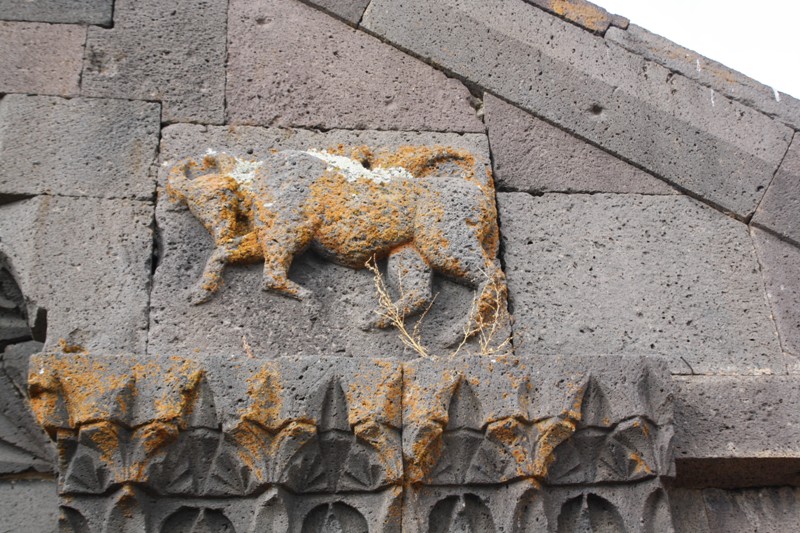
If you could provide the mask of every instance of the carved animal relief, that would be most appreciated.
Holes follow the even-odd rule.
[[[499,240],[493,183],[489,170],[465,150],[405,146],[395,150],[374,151],[366,147],[345,148],[341,146],[326,150],[278,150],[262,160],[247,160],[220,152],[183,160],[172,166],[167,181],[167,193],[174,202],[185,204],[212,236],[215,247],[190,297],[195,305],[208,301],[220,288],[224,265],[264,261],[263,289],[303,301],[312,312],[319,306],[312,291],[289,279],[288,273],[295,256],[309,249],[334,262],[357,270],[375,261],[386,258],[390,290],[398,296],[385,301],[363,326],[385,328],[402,322],[406,317],[424,312],[433,303],[432,276],[435,272],[476,290],[476,300],[462,329],[465,338],[491,328],[506,308],[505,278],[497,259]]]

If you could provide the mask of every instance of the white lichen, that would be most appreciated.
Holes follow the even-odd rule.
[[[235,158],[236,164],[230,175],[240,186],[246,187],[252,185],[256,170],[263,165],[263,161],[252,161]]]
[[[361,162],[344,156],[332,154],[326,151],[310,150],[304,152],[327,163],[327,171],[336,172],[344,176],[348,182],[355,182],[359,180],[368,180],[376,183],[383,184],[388,183],[394,180],[408,180],[413,179],[412,174],[402,167],[378,167],[371,169],[367,169]]]

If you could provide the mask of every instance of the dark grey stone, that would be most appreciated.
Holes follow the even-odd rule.
[[[7,20],[32,21],[43,22],[88,24],[105,25],[111,24],[114,0],[0,0],[0,18]]]
[[[485,120],[492,152],[495,177],[498,189],[531,192],[592,192],[659,194],[676,194],[677,190],[666,183],[602,150],[583,141],[486,92],[484,100]]]
[[[86,28],[72,25],[0,21],[0,93],[30,93],[70,96],[79,94],[84,44],[86,37]]]
[[[27,316],[34,321],[46,311],[46,347],[58,347],[61,340],[71,348],[116,352],[145,352],[148,295],[152,241],[153,206],[141,201],[56,197],[43,195],[27,200],[0,206],[0,252],[7,261],[27,302]]]
[[[514,336],[517,353],[609,355],[630,354],[659,356],[667,359],[672,373],[744,373],[785,372],[786,368],[765,297],[757,259],[745,225],[685,196],[583,195],[546,194],[539,198],[523,193],[500,193],[498,197],[511,311],[515,317]]]
[[[359,23],[362,16],[370,0],[305,0],[309,3],[317,6],[330,13],[341,18],[355,26]]]
[[[748,471],[760,470],[758,481],[762,484],[783,483],[790,481],[796,483],[800,480],[794,470],[786,468],[792,461],[795,466],[800,455],[800,417],[796,408],[800,399],[800,389],[797,376],[700,376],[677,378],[675,384],[675,453],[679,473],[685,460],[687,469],[702,470],[703,476],[692,475],[692,481],[703,486],[715,486],[716,482],[728,487],[731,481],[742,486],[750,485]]]
[[[766,487],[761,489],[733,490],[706,489],[702,491],[702,498],[705,504],[710,530],[729,533],[765,533],[795,530],[800,522],[800,494],[797,488],[789,487]]]
[[[28,368],[28,364],[30,356],[41,351],[43,347],[43,343],[32,340],[11,345],[7,347],[0,357],[0,363],[2,363],[2,368],[14,384],[17,390],[27,395]]]
[[[225,269],[222,289],[208,301],[199,305],[190,304],[190,296],[214,247],[210,235],[186,208],[170,202],[161,190],[157,210],[162,256],[155,274],[151,303],[151,320],[148,350],[149,354],[173,354],[189,356],[198,353],[246,353],[250,348],[257,358],[289,355],[334,354],[364,357],[415,357],[419,355],[403,346],[395,329],[362,331],[359,325],[377,305],[373,275],[365,270],[353,270],[322,259],[312,251],[294,259],[289,278],[313,292],[320,305],[316,310],[301,302],[261,290],[263,265],[231,265]],[[326,149],[344,145],[394,148],[404,145],[441,145],[470,150],[476,157],[480,166],[489,165],[488,147],[484,135],[332,131],[324,134],[305,131],[240,127],[233,128],[175,125],[164,129],[162,138],[163,180],[168,168],[180,159],[213,150],[255,160],[269,156],[272,149]],[[422,340],[434,354],[449,354],[455,349],[451,345],[470,311],[474,290],[435,276],[433,291],[437,296],[421,327]],[[464,348],[468,351],[476,350],[474,341]],[[505,334],[497,334],[498,343]]]
[[[800,127],[800,101],[789,95],[781,93],[715,61],[670,41],[641,27],[631,24],[627,29],[611,28],[605,33],[605,38],[620,45],[631,52],[656,62],[667,68],[713,89],[726,96],[775,118],[796,129]]]
[[[55,481],[42,479],[0,480],[0,531],[19,533],[49,533],[57,530],[59,511],[59,503]]]
[[[470,93],[461,83],[380,41],[301,3],[275,0],[233,0],[230,7],[227,85],[227,118],[230,123],[241,124],[325,128],[417,130],[483,132],[484,128],[470,104]]]
[[[800,246],[800,134],[795,134],[794,140],[773,180],[769,186],[752,220],[753,224],[766,228],[786,238],[793,240],[796,245]]]
[[[601,7],[584,0],[525,0],[526,2],[546,10],[556,15],[595,33],[604,34],[612,24],[626,29],[629,24],[627,19],[618,15],[613,15]]]
[[[569,23],[527,5],[523,0],[446,0],[442,2],[373,0],[364,15],[363,26],[369,31],[480,86],[646,170],[744,218],[753,212],[781,159],[792,135],[791,129],[747,107]]]
[[[674,527],[677,533],[711,533],[709,526],[701,491],[696,489],[674,488],[668,491]]]
[[[54,468],[54,451],[47,437],[38,425],[30,412],[26,396],[19,390],[4,368],[0,367],[0,474],[13,474],[32,471],[37,472],[52,472]]]
[[[151,199],[155,190],[155,178],[152,173],[157,151],[160,125],[159,104],[118,100],[76,98],[72,99],[17,95],[7,95],[0,103],[0,158],[5,162],[0,170],[0,193],[8,195],[44,194]]]
[[[752,228],[751,233],[759,256],[767,290],[767,296],[771,305],[782,347],[785,353],[792,358],[788,362],[789,372],[800,373],[800,322],[800,248],[756,228]]]
[[[106,29],[94,26],[89,28],[86,43],[86,57],[81,82],[82,94],[88,96],[162,101],[163,108],[162,122],[188,122],[223,123],[224,111],[227,3],[223,2],[208,2],[201,0],[179,0],[172,2],[157,0],[116,0],[114,8],[114,28]]]

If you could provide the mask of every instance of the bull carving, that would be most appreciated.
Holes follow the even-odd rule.
[[[468,334],[483,326],[499,305],[505,306],[505,279],[497,258],[499,240],[493,181],[487,168],[477,164],[470,152],[441,147],[402,147],[396,150],[374,153],[366,147],[326,151],[279,150],[256,162],[221,153],[186,159],[171,166],[165,190],[173,201],[184,204],[211,234],[215,247],[190,298],[196,305],[207,301],[220,287],[223,268],[227,264],[264,261],[263,289],[306,302],[312,309],[315,305],[312,292],[289,279],[288,272],[295,256],[310,248],[329,260],[354,269],[362,269],[371,258],[386,258],[389,283],[401,295],[395,303],[405,317],[420,313],[431,304],[433,271],[478,291],[466,328]],[[386,328],[390,325],[380,314],[373,314],[364,327]]]

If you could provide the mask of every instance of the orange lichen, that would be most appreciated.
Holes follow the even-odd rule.
[[[629,458],[633,461],[635,465],[634,470],[634,474],[638,474],[642,473],[647,474],[651,474],[654,472],[652,470],[638,453],[633,452],[629,454]]]

